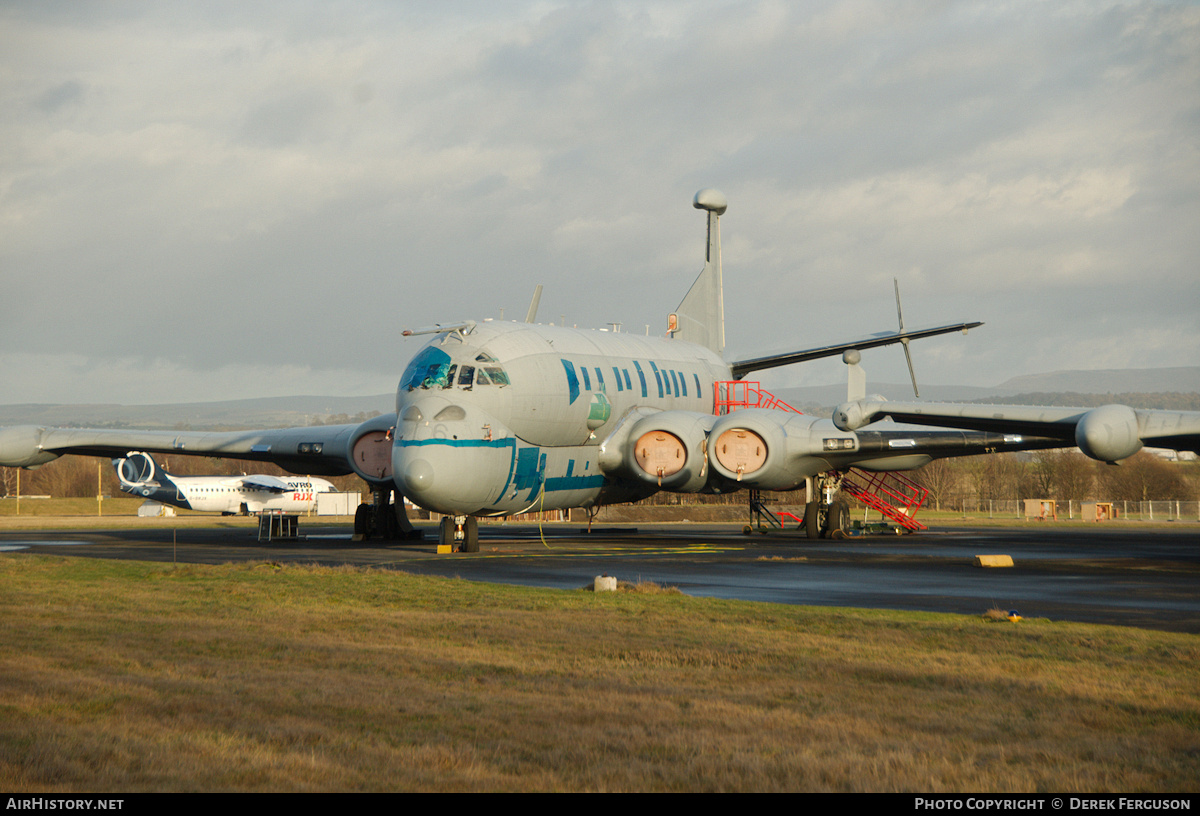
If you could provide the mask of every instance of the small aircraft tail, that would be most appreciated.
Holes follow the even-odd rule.
[[[669,332],[674,337],[706,347],[721,355],[725,347],[722,270],[719,225],[719,218],[727,209],[727,198],[716,189],[707,188],[696,193],[693,204],[695,208],[708,211],[708,227],[705,266],[669,321]]]
[[[122,492],[146,498],[161,500],[163,496],[174,496],[178,491],[169,474],[158,465],[148,453],[131,451],[125,457],[112,459],[112,463],[117,474]]]

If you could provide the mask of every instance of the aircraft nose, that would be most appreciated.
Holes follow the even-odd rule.
[[[426,492],[433,487],[434,471],[430,463],[422,458],[409,461],[403,471],[404,490],[419,493]]]

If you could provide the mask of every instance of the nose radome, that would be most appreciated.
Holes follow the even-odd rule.
[[[414,459],[405,466],[403,474],[406,489],[417,493],[427,491],[433,486],[434,474],[432,466],[424,459]]]

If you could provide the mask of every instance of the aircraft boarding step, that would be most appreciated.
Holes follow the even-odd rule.
[[[768,507],[768,503],[761,498],[761,491],[756,489],[748,490],[749,498],[750,524],[742,530],[748,534],[754,530],[765,532],[770,528],[785,529],[784,519],[789,519],[798,527],[802,527],[804,523],[803,519],[788,511],[781,510],[777,512],[773,511]]]
[[[929,491],[910,479],[897,472],[870,473],[852,468],[841,476],[841,490],[910,532],[922,531],[928,528],[916,520],[915,515],[927,499]],[[760,381],[719,381],[714,384],[714,413],[721,416],[743,408],[765,408],[802,413],[761,387]],[[789,517],[801,525],[804,521],[787,512],[777,515],[767,508],[756,490],[751,490],[749,500],[752,526],[761,529],[768,527],[783,527],[783,517]]]
[[[916,520],[914,516],[927,499],[929,490],[897,472],[884,472],[870,473],[852,468],[842,477],[841,490],[855,498],[911,532],[924,530],[928,528]]]

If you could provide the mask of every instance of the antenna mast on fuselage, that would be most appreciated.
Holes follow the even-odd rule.
[[[669,333],[673,337],[704,346],[721,355],[725,347],[722,273],[719,224],[719,218],[727,209],[727,198],[716,189],[706,188],[696,193],[693,203],[694,208],[707,210],[707,238],[705,266],[675,312],[669,319]]]

